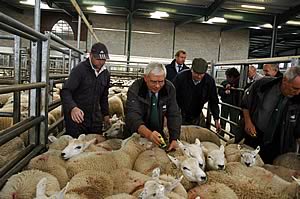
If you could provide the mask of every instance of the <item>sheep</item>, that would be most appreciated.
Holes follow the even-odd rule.
[[[66,165],[65,161],[61,159],[61,151],[59,150],[53,150],[54,149],[47,151],[47,152],[37,156],[30,160],[29,164],[27,165],[26,169],[30,170],[32,169],[36,169],[41,171],[46,172],[56,177],[59,182],[61,188],[65,186],[69,180],[69,178],[66,169]]]
[[[96,145],[94,145],[96,138],[92,139],[93,140],[87,141],[85,139],[85,134],[81,134],[78,138],[79,139],[75,139],[69,140],[69,143],[67,147],[63,149],[61,155],[63,159],[67,160],[85,151],[107,151],[107,150],[99,146],[98,148]]]
[[[293,182],[292,176],[300,177],[300,170],[296,170],[287,168],[282,166],[266,164],[264,164],[263,167],[264,168],[269,171],[277,175],[281,178],[289,182]]]
[[[103,134],[104,137],[109,138],[121,138],[125,137],[123,135],[124,126],[125,124],[122,120],[118,119],[115,123],[112,124],[110,128],[106,130]]]
[[[205,157],[201,147],[201,145],[200,141],[197,137],[194,144],[187,144],[189,143],[184,144],[178,140],[177,142],[180,149],[181,149],[182,153],[189,157],[193,157],[197,159],[200,166],[203,171],[205,168]]]
[[[59,106],[57,107],[49,112],[49,113],[53,115],[56,121],[60,119],[62,116],[61,106]]]
[[[19,137],[17,137],[0,146],[0,168],[5,165],[8,161],[8,160],[13,158],[20,152],[24,149],[25,149],[24,143],[22,139]]]
[[[206,159],[206,169],[209,170],[224,170],[226,165],[226,161],[224,151],[224,147],[222,144],[219,148],[215,143],[209,142],[201,142],[203,151],[205,155]]]
[[[68,185],[65,185],[67,186],[63,188],[60,192],[56,193],[53,195],[49,197],[46,195],[47,185],[48,179],[45,177],[41,179],[38,183],[36,189],[36,197],[33,199],[64,199],[64,198],[67,188]]]
[[[119,150],[109,153],[99,154],[83,155],[79,157],[74,157],[67,161],[67,171],[70,178],[79,172],[87,169],[107,172],[109,173],[118,168],[127,168],[132,169],[135,161],[139,154],[152,146],[152,142],[149,142],[146,138],[141,138],[139,134],[134,133],[124,144]]]
[[[107,199],[137,199],[137,197],[124,193],[119,193],[121,194],[117,194],[104,198]]]
[[[8,102],[8,99],[13,96],[13,93],[7,93],[5,94],[1,94],[0,97],[0,105],[1,107]]]
[[[46,196],[50,196],[60,191],[60,188],[59,183],[55,177],[50,174],[37,170],[26,170],[28,171],[23,171],[10,177],[0,192],[0,198],[6,199],[10,198],[27,199],[31,199],[35,197],[36,195],[36,186],[41,179],[45,177],[47,178],[47,185]]]
[[[96,146],[101,147],[107,150],[107,151],[118,150],[121,148],[122,142],[124,140],[120,139],[109,139],[107,140],[97,144]]]
[[[238,199],[238,197],[234,191],[223,183],[213,182],[208,182],[208,183],[200,185],[197,186],[188,191],[188,198],[190,199],[194,199],[197,197],[208,199]]]
[[[256,149],[252,149],[251,147],[243,148],[238,144],[230,144],[225,147],[225,155],[227,162],[241,162],[241,163],[246,165],[247,166],[263,166],[264,164],[263,160],[261,158],[258,153],[260,149],[259,145]]]
[[[109,196],[113,194],[113,182],[109,174],[99,171],[86,170],[77,174],[70,180],[66,194],[66,198],[73,198],[69,196],[76,195],[80,196],[81,199],[85,198],[89,199],[94,198],[104,198]]]
[[[113,96],[109,97],[108,101],[109,105],[109,115],[111,116],[115,114],[120,118],[124,118],[124,105],[123,100],[125,103],[127,98],[126,94],[120,93]]]
[[[185,141],[189,143],[194,143],[196,138],[198,138],[201,142],[206,141],[212,142],[219,146],[221,145],[220,140],[217,135],[208,129],[204,128],[194,125],[185,125],[187,126],[182,125],[181,128],[180,140],[183,141]]]
[[[51,135],[49,136],[48,137],[49,142],[50,140],[49,149],[60,150],[62,150],[68,145],[69,141],[73,139],[73,137],[69,135],[63,135],[58,138],[57,138],[54,136]]]
[[[276,158],[275,159],[273,162],[274,165],[283,166],[292,169],[300,171],[300,161],[299,154],[290,152],[281,155]]]

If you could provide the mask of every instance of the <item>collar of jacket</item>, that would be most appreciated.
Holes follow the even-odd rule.
[[[149,95],[149,90],[147,86],[145,81],[142,78],[142,86],[140,87],[138,95],[141,97],[146,99],[147,95]],[[167,96],[167,91],[166,87],[167,83],[168,80],[165,80],[165,84],[164,85],[159,92],[159,97],[162,98],[165,96]]]
[[[175,70],[175,67],[176,63],[175,65],[176,59],[173,59],[172,63],[171,61],[171,65]],[[183,68],[187,67],[184,62],[182,65]]]
[[[282,83],[281,82],[283,78],[283,77],[274,78],[270,77],[268,77],[269,79],[269,81],[268,81],[261,86],[260,91],[264,92],[265,91],[274,85],[278,83]]]

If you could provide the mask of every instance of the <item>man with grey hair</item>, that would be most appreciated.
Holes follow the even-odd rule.
[[[260,154],[265,163],[272,163],[273,159],[280,154],[288,152],[296,151],[296,142],[300,137],[300,66],[288,68],[283,77],[276,78],[272,77],[268,78],[263,78],[253,83],[243,96],[242,105],[244,120],[244,125],[242,126],[245,137],[245,143],[255,148],[260,145]]]
[[[279,64],[275,63],[277,64],[264,64],[263,67],[263,71],[265,75],[265,76],[278,77],[282,77],[283,75],[279,70]]]
[[[166,69],[164,65],[159,63],[154,62],[146,65],[144,77],[135,81],[128,90],[127,96],[126,109],[125,111],[126,115],[125,120],[127,129],[129,132],[128,136],[133,133],[137,132],[147,139],[160,146],[163,144],[161,137],[162,135],[165,140],[166,136],[163,131],[164,120],[167,119],[167,125],[169,133],[169,146],[167,150],[169,151],[173,149],[177,146],[176,141],[180,136],[181,117],[179,108],[176,102],[176,95],[174,85],[168,80],[166,80]]]
[[[259,72],[258,74],[256,67],[252,65],[249,65],[247,76],[248,76],[247,81],[247,85],[246,83],[245,89],[249,88],[253,82],[262,78],[263,78],[263,74],[262,76]]]

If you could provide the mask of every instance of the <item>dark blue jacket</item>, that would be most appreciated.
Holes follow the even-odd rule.
[[[177,72],[175,66],[176,59],[174,59],[170,64],[166,65],[167,74],[166,79],[167,79],[172,82],[176,76],[177,74]],[[184,63],[183,66],[181,70],[181,71],[185,69],[189,69]]]

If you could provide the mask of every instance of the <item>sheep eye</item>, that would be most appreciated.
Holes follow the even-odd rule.
[[[253,158],[256,158],[256,156],[253,156]]]
[[[203,167],[203,164],[199,164],[199,167]]]
[[[156,193],[153,193],[152,196],[155,197],[156,195]]]
[[[212,157],[210,156],[207,157],[210,159],[212,159]]]
[[[187,170],[189,171],[191,170],[186,167],[183,167],[183,170]]]
[[[80,146],[78,146],[74,149],[81,149],[83,147]]]

